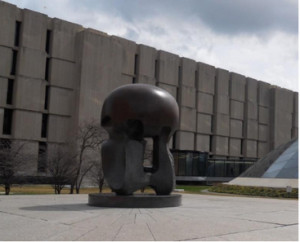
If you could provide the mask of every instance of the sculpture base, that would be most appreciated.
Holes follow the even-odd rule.
[[[139,194],[126,196],[116,195],[115,193],[111,193],[107,194],[98,193],[96,194],[89,194],[88,204],[91,206],[104,207],[130,208],[152,208],[173,207],[177,207],[181,205],[181,195],[179,194],[162,195],[148,194]]]

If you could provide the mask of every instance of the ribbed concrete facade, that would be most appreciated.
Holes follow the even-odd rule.
[[[91,29],[86,29],[81,26],[25,9],[23,10],[4,2],[0,3],[0,138],[30,141],[30,152],[36,155],[36,163],[29,166],[33,173],[38,172],[38,156],[45,148],[50,149],[51,145],[66,142],[69,136],[75,133],[80,123],[91,119],[100,120],[101,107],[106,96],[115,88],[129,83],[145,83],[158,86],[170,92],[176,99],[180,108],[180,125],[179,130],[170,142],[170,148],[186,150],[208,151],[212,157],[249,158],[258,158],[279,145],[290,140],[298,135],[298,93],[271,85],[267,83],[170,53]]]

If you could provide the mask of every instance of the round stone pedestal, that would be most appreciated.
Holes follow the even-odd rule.
[[[181,205],[181,195],[179,194],[162,195],[148,194],[140,194],[125,196],[117,195],[113,193],[106,194],[98,193],[96,194],[89,194],[88,204],[91,206],[104,207],[130,208],[153,208],[172,207],[176,207]]]

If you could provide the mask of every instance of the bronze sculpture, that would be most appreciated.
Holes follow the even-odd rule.
[[[175,185],[174,165],[173,158],[168,148],[168,142],[176,130],[178,125],[179,111],[176,101],[169,93],[155,86],[143,84],[128,84],[120,87],[114,90],[106,99],[103,105],[101,117],[101,125],[109,132],[109,140],[102,147],[102,158],[104,174],[106,181],[114,192],[119,195],[130,195],[137,190],[149,186],[153,188],[157,195],[167,195],[171,193]],[[150,169],[143,166],[143,160],[145,149],[145,137],[153,138],[153,165]]]

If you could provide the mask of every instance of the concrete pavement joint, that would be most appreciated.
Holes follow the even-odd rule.
[[[76,240],[76,241],[83,237],[87,234],[99,228],[97,226],[95,227],[94,228],[89,230],[86,232],[82,234],[74,240]]]
[[[115,235],[114,236],[112,240],[113,241],[114,241],[120,232],[121,230],[124,225],[125,224],[122,224]]]
[[[110,225],[110,226],[113,225],[117,220],[118,222],[118,218],[119,219],[124,215],[121,215],[115,219]]]
[[[246,232],[248,233],[251,232],[259,231],[268,230],[276,228],[285,227],[283,226],[277,226],[270,228],[256,229],[244,231],[232,232],[223,234],[219,234],[211,236],[200,237],[199,239],[207,239],[213,237],[220,237],[229,235],[238,234],[242,234]]]
[[[150,210],[152,209],[144,209],[151,214],[152,213],[154,212]]]
[[[149,224],[147,222],[146,224],[147,226],[149,231],[150,231],[151,234],[154,240],[155,242],[156,240],[156,239],[153,233],[150,228]]]
[[[150,218],[156,222],[158,221],[154,218],[153,217],[151,214],[147,214]]]
[[[275,210],[273,211],[263,211],[263,213],[268,214],[271,213],[271,214],[281,212],[287,211],[294,212],[291,210],[285,210],[277,211],[279,210]],[[236,216],[240,216],[249,215],[249,213],[239,213],[241,214],[236,214]],[[253,215],[254,214],[258,214],[262,213],[262,212],[256,212],[254,213],[250,213]]]
[[[9,214],[10,215],[22,217],[31,219],[36,220],[40,220],[48,222],[48,220],[47,219],[39,218],[32,217],[21,214],[17,214],[3,211],[0,211],[0,213]]]
[[[228,218],[242,220],[244,221],[255,222],[267,224],[271,224],[281,226],[279,227],[283,226],[298,225],[298,223],[290,224],[283,224],[274,222],[262,221],[260,220],[246,219],[235,217],[226,217]]]
[[[70,231],[74,228],[72,226],[65,223],[58,223],[64,225],[65,225],[69,227],[68,229],[57,233],[57,232],[54,233],[56,234],[47,239],[48,240],[55,240],[53,238],[57,237],[58,235],[66,233],[66,231]],[[79,237],[80,237],[84,235],[80,235]],[[87,233],[90,232],[89,230]],[[85,232],[84,236],[86,234]]]
[[[195,240],[199,240],[199,238],[197,237],[193,238],[189,238],[187,239],[175,240],[178,241],[186,241]]]

